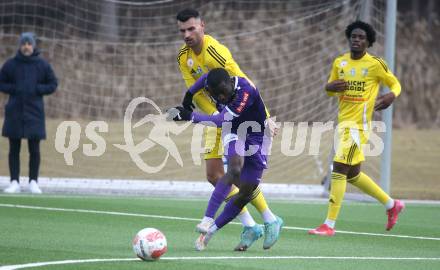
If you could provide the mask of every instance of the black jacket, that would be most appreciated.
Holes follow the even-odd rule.
[[[50,64],[39,56],[39,52],[37,48],[31,56],[25,56],[18,50],[16,56],[6,61],[0,71],[0,91],[9,95],[8,101],[5,107],[4,122],[2,133],[3,136],[16,139],[22,138],[35,139],[46,139],[45,118],[43,96],[51,94],[56,90],[58,83]]]

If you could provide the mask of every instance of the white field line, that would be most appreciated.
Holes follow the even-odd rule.
[[[392,261],[396,260],[401,261],[440,261],[440,258],[430,257],[350,257],[346,256],[342,257],[318,256],[261,256],[263,257],[255,256],[225,256],[211,257],[195,256],[193,257],[164,257],[159,260],[168,260],[172,261],[179,260],[199,260],[197,261],[206,260],[281,260],[279,259],[288,260],[352,260],[375,261]],[[139,261],[137,258],[120,258],[118,259],[92,259],[70,260],[55,261],[31,263],[25,264],[0,266],[0,270],[12,270],[54,265],[59,265],[83,263],[110,262]]]
[[[23,192],[18,194],[10,194],[0,193],[0,198],[37,198],[52,198],[75,199],[80,199],[87,198],[85,199],[95,198],[111,200],[124,199],[128,198],[132,200],[154,201],[158,200],[162,200],[165,198],[158,196],[151,196],[147,197],[140,195],[139,196],[133,195],[108,194],[98,195],[74,194],[68,194],[68,195],[53,193],[45,193],[36,195],[24,193]],[[298,198],[283,199],[281,198],[270,200],[280,204],[311,204],[328,205],[328,198],[304,198],[300,197]],[[440,201],[428,200],[414,200],[404,199],[405,204],[410,204],[413,206],[427,205],[438,206],[440,205]],[[171,201],[200,201],[207,202],[207,198],[203,198],[198,196],[193,197],[189,196],[190,197],[181,196],[183,197],[166,197],[166,200]],[[344,201],[345,204],[352,205],[359,205],[371,207],[376,207],[378,204],[360,201]]]
[[[19,208],[25,209],[44,210],[53,211],[70,212],[85,213],[98,214],[111,215],[122,216],[143,217],[152,218],[173,220],[192,221],[199,222],[201,219],[194,218],[180,217],[170,216],[154,215],[134,213],[130,213],[109,211],[92,210],[82,209],[71,209],[63,208],[45,207],[24,205],[12,204],[1,204],[0,202],[0,207]],[[369,236],[392,237],[399,238],[415,239],[426,240],[433,240],[440,241],[440,238],[433,237],[415,236],[401,235],[389,234],[371,233],[363,232],[341,231],[337,230],[336,232],[342,234],[366,235]],[[292,230],[296,230],[307,231],[312,228],[295,227],[291,226],[284,226],[283,229]],[[239,223],[235,222],[231,222],[231,224],[242,225]]]
[[[29,264],[12,265],[0,266],[0,270],[11,270],[29,268],[45,266],[52,265],[57,265],[72,264],[83,263],[104,262],[126,261],[129,261],[140,260],[136,258],[122,258],[120,259],[92,259],[74,260],[52,261],[47,262],[27,263]]]

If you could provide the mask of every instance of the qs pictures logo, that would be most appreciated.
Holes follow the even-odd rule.
[[[176,145],[170,137],[170,134],[178,135],[186,129],[191,123],[189,122],[182,125],[179,125],[174,122],[168,122],[164,125],[167,117],[153,101],[145,97],[139,97],[132,100],[127,107],[124,116],[123,129],[124,127],[124,138],[125,144],[113,144],[113,146],[128,153],[132,161],[136,164],[138,168],[147,173],[155,173],[160,171],[165,165],[169,157],[173,157],[180,166],[183,166],[183,162]],[[81,133],[81,127],[79,123],[75,121],[64,121],[58,126],[55,141],[55,147],[58,152],[64,155],[64,158],[67,165],[74,166],[73,153],[79,148]],[[104,155],[106,148],[106,142],[103,137],[98,134],[96,130],[107,133],[109,129],[107,123],[103,121],[92,121],[86,126],[85,133],[86,137],[92,141],[96,146],[94,149],[92,144],[83,144],[83,154],[92,157],[98,157]],[[157,145],[167,150],[163,160],[158,166],[152,166],[148,164],[142,159],[141,155]],[[133,125],[132,122],[134,113],[137,107],[144,103],[151,105],[158,114],[149,114],[144,117]],[[133,129],[143,126],[148,123],[153,123],[152,127],[149,132],[148,136],[138,143],[135,143],[133,136]],[[70,138],[66,137],[70,129]]]

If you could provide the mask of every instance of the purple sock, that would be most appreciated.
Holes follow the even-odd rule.
[[[216,226],[220,229],[221,228],[228,223],[238,216],[242,209],[241,209],[234,204],[235,198],[232,198],[226,205],[222,213],[216,218],[215,222]]]
[[[231,189],[232,184],[226,184],[220,179],[217,183],[209,201],[207,208],[205,212],[205,216],[208,217],[214,218],[215,214],[219,208],[222,203],[225,199],[229,193]]]

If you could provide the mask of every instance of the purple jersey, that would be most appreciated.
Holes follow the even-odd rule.
[[[225,105],[221,105],[217,102],[220,113],[215,115],[208,115],[192,112],[192,119],[193,123],[206,122],[214,123],[218,127],[222,127],[222,137],[225,148],[225,156],[235,155],[236,154],[246,156],[244,164],[246,168],[253,168],[259,170],[267,168],[267,162],[266,158],[268,147],[267,141],[264,140],[266,114],[266,110],[262,99],[258,90],[248,82],[245,78],[237,77],[231,77],[234,81],[234,96],[231,102]],[[250,149],[255,147],[259,147],[255,152]],[[250,151],[252,154],[245,153],[243,151]]]
[[[232,120],[232,133],[237,133],[239,126],[246,122],[251,123],[256,123],[260,127],[260,131],[248,128],[248,135],[254,137],[254,135],[259,136],[264,136],[264,130],[266,117],[266,110],[258,89],[251,85],[245,78],[237,77],[233,77],[235,91],[235,95],[232,101],[224,107],[225,109],[235,117]]]
[[[235,93],[231,102],[224,106],[216,102],[220,113],[216,115],[207,115],[194,112],[192,114],[192,121],[196,123],[203,122],[213,122],[216,126],[221,127],[224,122],[232,122],[232,129],[229,131],[236,134],[246,128],[248,136],[256,137],[263,137],[264,133],[266,116],[266,110],[262,99],[258,90],[248,82],[245,78],[237,77],[231,77],[234,81],[234,89]],[[200,82],[203,78],[199,78]],[[242,129],[240,129],[240,125],[242,125]]]

